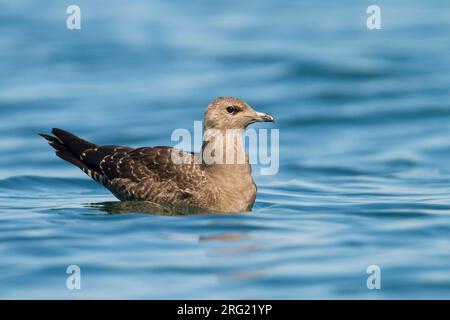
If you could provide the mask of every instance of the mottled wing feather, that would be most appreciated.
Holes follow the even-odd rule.
[[[212,199],[212,186],[205,187],[207,180],[200,164],[194,164],[194,153],[186,153],[170,147],[151,147],[134,149],[120,146],[99,146],[76,136],[64,130],[55,128],[51,130],[54,135],[41,134],[56,151],[56,155],[78,167],[93,179],[101,183],[106,187],[118,198],[122,200],[139,200],[152,201],[158,204],[183,205],[198,207],[206,207],[210,203],[214,203],[216,199]],[[181,154],[188,164],[173,164],[172,159],[172,151],[176,151],[179,156]]]
[[[99,172],[101,171],[100,164],[107,156],[114,155],[123,154],[133,149],[132,148],[120,146],[96,146],[89,149],[84,150],[80,155],[80,160],[85,164],[95,170]]]
[[[190,163],[184,164],[175,164],[172,162],[171,153],[174,149],[170,147],[147,147],[127,151],[123,150],[119,150],[104,157],[100,163],[100,169],[104,176],[105,184],[120,200],[143,200],[163,203],[193,205],[201,205],[195,202],[194,195],[206,180],[200,167],[194,163],[194,155],[191,153],[182,153],[186,158],[190,160]]]

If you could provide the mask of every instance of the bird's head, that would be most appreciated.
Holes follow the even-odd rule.
[[[249,125],[256,122],[274,122],[274,119],[271,115],[253,110],[247,103],[237,98],[229,97],[219,97],[209,104],[204,115],[204,125],[205,129],[244,129]]]

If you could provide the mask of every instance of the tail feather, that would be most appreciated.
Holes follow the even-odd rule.
[[[66,131],[57,128],[53,128],[52,131],[53,135],[74,155],[79,158],[85,150],[97,147],[96,145],[92,143],[82,139]]]
[[[81,155],[88,149],[96,148],[96,145],[80,138],[66,131],[55,128],[51,131],[55,136],[41,133],[38,134],[48,141],[51,146],[56,150],[55,154],[62,159],[78,167],[89,176],[95,180],[101,182],[101,173],[97,171],[98,166],[93,166],[88,163],[83,162]]]
[[[46,139],[52,147],[53,147],[57,150],[65,150],[66,148],[64,147],[62,142],[57,138],[53,136],[41,133],[38,133],[38,135],[39,135]]]
[[[101,173],[98,172],[90,168],[81,161],[75,158],[69,153],[62,151],[56,151],[55,154],[60,158],[78,167],[86,174],[96,181],[101,182]]]

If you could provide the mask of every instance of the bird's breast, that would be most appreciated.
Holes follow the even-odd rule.
[[[216,210],[224,212],[242,212],[251,210],[256,196],[256,186],[252,178],[250,165],[249,167],[231,169],[226,172],[219,172],[222,170],[218,170],[209,175],[210,183],[215,186],[214,190],[215,196],[214,195]]]

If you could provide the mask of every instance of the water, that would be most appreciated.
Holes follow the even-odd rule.
[[[0,1],[0,298],[333,298],[393,299],[404,298],[450,298],[450,3],[446,1],[377,1],[382,13],[382,30],[369,31],[366,27],[366,1],[342,1],[327,4],[316,1],[171,1],[75,1],[82,8],[82,30],[69,31],[65,27],[67,3],[29,1]],[[64,128],[98,143],[136,146],[169,145],[173,128],[191,128],[211,99],[225,95],[241,97],[259,110],[275,115],[280,133],[280,172],[274,176],[261,176],[255,168],[259,192],[252,213],[230,215],[163,215],[138,213],[115,202],[115,198],[74,167],[56,158],[37,132],[47,132],[53,127]],[[66,290],[67,266],[74,264],[81,268],[81,290]],[[378,265],[381,269],[381,290],[367,290],[367,266]]]

